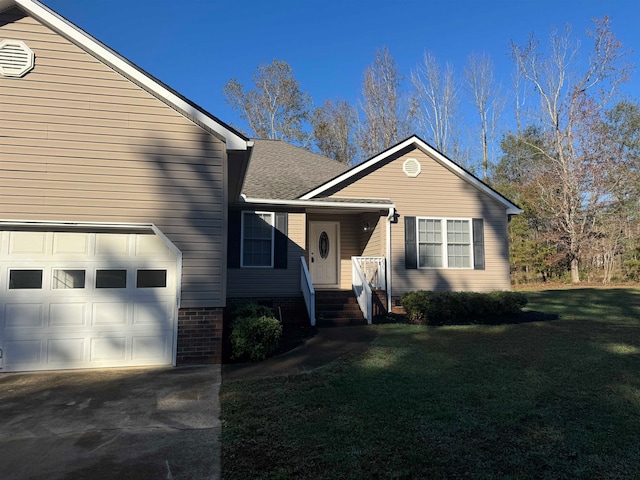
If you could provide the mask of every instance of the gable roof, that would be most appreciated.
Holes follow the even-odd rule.
[[[445,156],[423,140],[414,135],[364,162],[306,192],[299,197],[302,200],[309,200],[319,196],[332,189],[341,188],[353,182],[359,178],[384,165],[390,158],[408,148],[414,147],[419,149],[456,175],[469,183],[505,207],[508,214],[519,214],[523,212],[520,208],[498,192],[490,187],[475,176]]]
[[[160,81],[55,12],[36,0],[0,0],[0,12],[10,8],[17,7],[76,44],[86,51],[174,109],[190,120],[216,136],[226,143],[227,149],[244,151],[251,148],[251,142],[240,133]]]
[[[325,182],[348,170],[348,166],[324,156],[293,145],[285,141],[277,140],[253,139],[254,144],[248,169],[243,189],[243,194],[251,198],[287,200],[293,200],[316,186]]]

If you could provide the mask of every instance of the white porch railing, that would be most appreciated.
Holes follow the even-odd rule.
[[[371,324],[373,315],[372,292],[368,282],[359,262],[357,257],[352,257],[352,287],[360,308],[368,324]]]
[[[351,257],[357,260],[363,272],[368,283],[372,289],[387,290],[386,279],[386,270],[385,265],[386,261],[384,257]]]
[[[316,326],[315,309],[315,290],[314,290],[304,256],[301,256],[301,288],[309,317],[311,326]]]

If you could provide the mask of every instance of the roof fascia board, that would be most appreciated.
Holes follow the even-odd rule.
[[[278,206],[305,207],[329,207],[334,208],[357,209],[388,210],[391,208],[395,208],[395,205],[387,203],[383,204],[370,203],[352,202],[336,202],[326,201],[304,200],[282,200],[272,199],[248,198],[243,198],[243,204],[271,205]]]
[[[0,0],[0,10],[3,7],[18,6],[55,30],[59,31],[116,70],[133,79],[171,104],[178,110],[193,118],[223,137],[229,150],[246,150],[248,141],[236,133],[184,100],[160,83],[132,65],[122,57],[102,44],[91,36],[44,5],[34,0],[14,0],[4,1]]]
[[[485,193],[505,207],[509,215],[521,214],[524,211],[489,187],[474,176],[450,160],[418,137],[412,136],[404,141],[377,155],[341,175],[300,197],[300,199],[308,200],[318,195],[335,186],[347,181],[354,176],[363,171],[375,165],[401,150],[413,144],[426,154],[433,157],[444,166]]]

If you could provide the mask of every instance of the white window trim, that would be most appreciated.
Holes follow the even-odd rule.
[[[417,268],[425,270],[440,270],[444,269],[457,270],[474,270],[474,257],[473,218],[447,217],[416,217],[416,254]],[[458,220],[467,221],[469,225],[470,241],[470,267],[451,267],[448,265],[447,238],[447,220]],[[439,220],[441,223],[442,232],[441,255],[443,262],[443,267],[436,267],[420,266],[420,260],[419,249],[420,245],[419,236],[419,220]]]
[[[246,210],[241,212],[241,216],[240,261],[241,268],[252,268],[261,269],[274,268],[274,255],[275,233],[275,213],[267,211],[250,211]],[[245,214],[264,215],[269,215],[271,218],[271,258],[270,265],[262,265],[258,266],[254,265],[244,265],[244,246]]]

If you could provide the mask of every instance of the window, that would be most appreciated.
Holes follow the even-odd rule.
[[[447,220],[447,259],[449,268],[471,268],[471,245],[470,224],[470,220]]]
[[[418,258],[420,267],[437,268],[442,267],[442,231],[441,220],[429,219],[418,219]]]
[[[85,270],[77,270],[53,269],[52,289],[81,289],[85,288]]]
[[[124,269],[112,269],[108,270],[96,270],[96,288],[126,288],[126,277],[127,271]]]
[[[418,268],[454,268],[467,269],[472,268],[472,253],[471,220],[465,219],[438,219],[418,218],[417,232],[418,236],[417,246],[418,250]]]
[[[9,289],[42,289],[42,276],[43,274],[42,270],[10,270],[9,277]]]
[[[273,267],[274,221],[274,213],[268,212],[242,212],[242,228],[241,253],[242,267]]]
[[[138,270],[136,276],[136,288],[161,288],[166,287],[167,270],[148,270]]]

